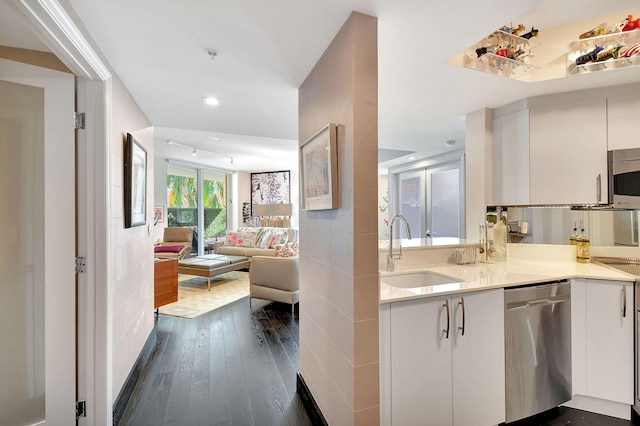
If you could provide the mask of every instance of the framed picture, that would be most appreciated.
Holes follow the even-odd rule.
[[[338,168],[337,141],[337,124],[329,123],[303,144],[300,149],[300,185],[302,198],[301,204],[302,210],[319,210],[334,209],[339,207]]]
[[[164,206],[155,206],[154,209],[154,224],[162,222],[164,222]]]
[[[141,226],[146,224],[146,189],[147,167],[147,151],[135,140],[131,134],[127,133],[124,145],[124,224],[126,228]]]
[[[251,215],[254,215],[254,206],[258,204],[286,204],[290,203],[290,171],[280,171],[257,173],[251,173]]]

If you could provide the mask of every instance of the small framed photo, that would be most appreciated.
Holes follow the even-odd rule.
[[[164,206],[155,206],[154,209],[154,223],[157,223],[164,222]]]
[[[300,149],[300,184],[302,199],[301,206],[303,210],[318,210],[335,209],[339,207],[338,165],[339,159],[337,149],[337,124],[329,123],[303,144]]]

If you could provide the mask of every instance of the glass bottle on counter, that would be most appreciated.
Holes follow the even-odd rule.
[[[577,241],[579,236],[577,232],[577,222],[574,222],[573,233],[570,237],[570,244],[573,245],[577,245]]]
[[[577,261],[581,263],[590,263],[590,241],[589,237],[584,234],[584,226],[582,220],[580,221],[581,233],[577,240]]]
[[[507,252],[508,230],[507,225],[505,224],[501,214],[501,210],[500,207],[497,207],[496,225],[494,227],[494,241],[496,252],[494,260],[503,262],[507,260]]]

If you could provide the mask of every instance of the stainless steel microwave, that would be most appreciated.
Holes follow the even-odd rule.
[[[629,209],[640,210],[640,148],[634,148],[632,149],[625,149],[608,151],[609,194],[609,200],[614,208]]]

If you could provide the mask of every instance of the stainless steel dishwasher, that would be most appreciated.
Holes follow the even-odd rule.
[[[511,422],[537,414],[557,406],[571,399],[572,392],[571,381],[571,318],[570,283],[565,280],[509,289],[505,289],[505,354],[506,402],[506,423]]]

